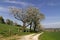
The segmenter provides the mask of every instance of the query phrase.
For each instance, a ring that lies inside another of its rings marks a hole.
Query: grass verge
[[[60,32],[46,32],[42,34],[39,38],[39,40],[60,40]]]

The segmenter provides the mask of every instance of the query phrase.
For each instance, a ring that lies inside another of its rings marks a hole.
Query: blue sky
[[[60,0],[0,0],[0,16],[3,16],[5,20],[6,19],[10,19],[21,24],[22,24],[22,22],[17,20],[10,14],[8,13],[11,13],[7,10],[9,10],[9,7],[15,7],[20,8],[24,8],[31,5],[36,7],[40,9],[40,12],[44,14],[45,16],[45,20],[42,21],[42,24],[47,25],[54,25],[59,24],[60,26]]]

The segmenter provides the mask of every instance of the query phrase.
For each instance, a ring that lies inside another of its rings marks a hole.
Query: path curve
[[[43,34],[43,32],[38,34],[34,36],[33,36],[32,40],[38,40],[38,37]]]
[[[17,40],[38,40],[38,37],[44,33],[42,32],[38,34],[34,33],[36,34],[32,34],[24,36],[23,36],[19,39]]]

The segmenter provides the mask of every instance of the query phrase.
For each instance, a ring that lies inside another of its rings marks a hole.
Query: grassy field
[[[0,24],[0,36],[3,35],[1,36],[7,37],[12,35],[12,36],[17,34],[18,35],[26,35],[31,33],[27,32],[18,32],[18,28],[19,27],[10,25],[4,24]]]
[[[40,40],[60,40],[60,32],[46,32],[40,36],[39,39]]]

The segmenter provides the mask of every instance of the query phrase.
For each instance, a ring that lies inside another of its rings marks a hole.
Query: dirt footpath
[[[23,36],[19,39],[17,40],[38,40],[38,37],[42,34],[44,33],[42,32],[38,34],[32,34],[24,36]]]

